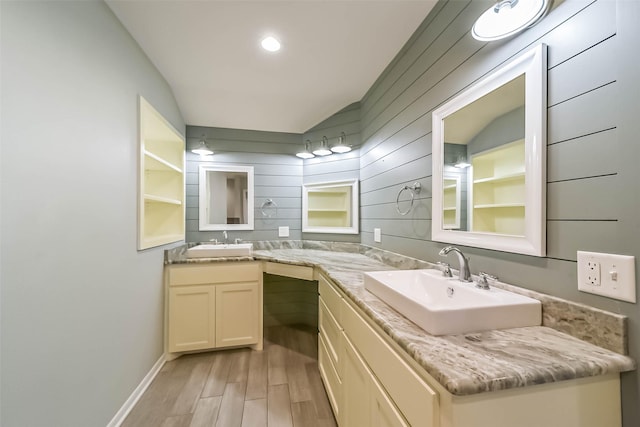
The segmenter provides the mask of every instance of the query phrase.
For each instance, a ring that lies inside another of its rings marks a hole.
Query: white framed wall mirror
[[[200,165],[199,170],[199,231],[224,230],[254,230],[254,171],[252,166],[211,165]]]
[[[343,181],[303,185],[302,206],[302,232],[350,234],[359,234],[359,215],[358,180]]]
[[[546,249],[546,81],[547,59],[546,45],[541,44],[501,67],[482,80],[462,92],[434,111],[432,115],[433,127],[432,135],[433,189],[432,239],[436,241],[544,257]],[[453,206],[452,185],[454,177],[460,190],[457,205]]]

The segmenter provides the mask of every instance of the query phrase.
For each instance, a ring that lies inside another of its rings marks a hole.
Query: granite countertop
[[[320,250],[298,247],[254,250],[253,259],[319,268],[327,276],[331,279],[378,325],[448,391],[454,395],[465,395],[628,371],[635,369],[635,361],[623,354],[595,345],[549,327],[541,326],[506,329],[456,335],[436,336],[430,335],[363,288],[363,272],[394,269],[385,258],[363,253],[354,246],[347,251],[328,250],[319,245]],[[395,264],[401,268],[424,268],[429,264],[408,266]],[[171,261],[175,263],[188,262],[178,258]]]

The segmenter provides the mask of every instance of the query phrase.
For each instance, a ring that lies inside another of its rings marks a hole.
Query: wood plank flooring
[[[336,425],[319,373],[317,363],[317,330],[304,325],[289,325],[265,328],[264,350],[260,352],[249,349],[224,350],[183,356],[171,362],[167,362],[124,422],[121,427],[199,427],[203,426],[242,427],[335,427]]]

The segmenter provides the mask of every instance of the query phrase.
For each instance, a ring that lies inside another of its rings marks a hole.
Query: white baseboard
[[[139,400],[143,394],[160,371],[166,361],[165,353],[158,360],[136,388],[113,418],[107,425],[107,427],[119,427]]]

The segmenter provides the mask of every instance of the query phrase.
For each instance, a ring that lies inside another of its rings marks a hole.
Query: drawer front
[[[338,324],[341,325],[341,306],[343,298],[341,296],[328,281],[323,275],[320,275],[318,281],[318,291],[321,297],[329,311],[334,317]]]
[[[342,341],[342,329],[328,309],[321,296],[319,299],[319,328],[320,334],[324,340],[328,354],[332,361],[340,378],[342,378],[342,372],[340,360]]]
[[[265,265],[265,273],[301,279],[304,280],[314,280],[314,271],[312,267],[296,265],[267,262]]]
[[[192,285],[199,284],[232,283],[237,282],[252,282],[259,281],[260,277],[260,264],[257,262],[230,262],[225,263],[202,265],[178,265],[170,266],[168,277],[170,286]]]
[[[335,416],[336,420],[340,420],[340,405],[342,401],[342,383],[332,363],[329,355],[322,335],[318,335],[318,363],[320,374],[325,386],[329,400]]]
[[[380,381],[404,416],[411,425],[418,425],[439,426],[439,410],[437,393],[432,389],[413,370],[377,333],[347,302],[343,300],[342,307],[342,323],[345,333],[359,351],[375,375]]]

